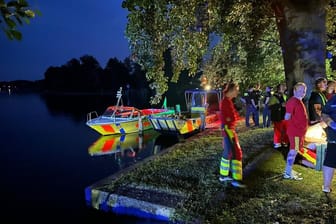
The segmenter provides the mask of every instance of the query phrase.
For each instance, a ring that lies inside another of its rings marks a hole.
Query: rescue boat
[[[219,104],[222,97],[222,94],[220,90],[204,90],[197,89],[193,90],[185,90],[185,100],[187,108],[187,111],[181,112],[179,105],[177,105],[175,114],[167,116],[149,116],[149,120],[151,123],[154,129],[162,134],[185,135],[195,133],[201,131],[210,126],[217,121],[219,121]]]
[[[109,106],[102,115],[98,115],[96,111],[91,112],[87,114],[87,118],[86,125],[88,126],[102,135],[125,134],[145,131],[153,128],[148,118],[150,116],[164,116],[175,113],[175,110],[170,110],[166,108],[157,108],[139,109],[135,107],[128,106],[124,106],[122,102],[122,89],[121,87],[117,94],[117,102],[115,106]]]

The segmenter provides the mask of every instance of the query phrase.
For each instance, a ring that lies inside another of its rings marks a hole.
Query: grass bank
[[[120,192],[123,187],[133,185],[154,189],[163,189],[167,192],[178,193],[178,198],[159,198],[158,200],[165,201],[169,204],[176,204],[175,220],[182,220],[186,223],[207,223],[211,224],[222,223],[334,223],[336,211],[321,191],[322,173],[296,164],[295,169],[303,174],[304,180],[300,181],[283,180],[281,175],[285,164],[284,158],[282,153],[271,148],[273,136],[272,128],[262,129],[247,129],[240,125],[238,132],[241,146],[243,150],[243,164],[245,168],[257,155],[266,150],[273,150],[271,156],[267,160],[260,162],[254,171],[244,178],[248,187],[244,189],[237,189],[224,185],[218,181],[219,173],[219,163],[222,150],[221,143],[222,137],[218,130],[206,131],[175,145],[164,154],[139,166],[131,172],[123,174],[113,183],[106,188],[110,192]]]

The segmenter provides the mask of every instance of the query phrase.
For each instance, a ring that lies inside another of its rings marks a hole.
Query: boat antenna
[[[120,106],[119,105],[121,101],[121,106],[123,106],[122,95],[122,87],[120,87],[120,88],[117,92],[116,96],[117,100],[116,106]]]

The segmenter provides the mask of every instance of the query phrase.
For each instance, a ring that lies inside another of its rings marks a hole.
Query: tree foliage
[[[10,1],[5,2],[5,0],[0,0],[0,12],[1,16],[0,19],[0,24],[1,28],[5,33],[10,40],[21,40],[22,38],[22,33],[17,29],[19,25],[23,25],[24,23],[29,24],[31,19],[35,17],[36,14],[40,14],[41,13],[37,10],[32,10],[26,0],[22,0]]]
[[[177,82],[181,71],[188,70],[188,75],[192,76],[201,71],[216,86],[220,86],[225,80],[234,79],[243,83],[258,82],[266,82],[271,79],[273,83],[285,78],[282,44],[277,26],[283,19],[276,15],[275,9],[285,6],[291,8],[296,8],[299,12],[307,6],[311,7],[317,4],[327,6],[327,17],[328,49],[334,52],[335,15],[334,0],[322,2],[313,0],[306,2],[295,0],[290,1],[270,0],[228,0],[224,1],[213,0],[123,0],[123,7],[129,9],[128,22],[126,32],[133,55],[133,59],[143,66],[147,72],[147,78],[152,84],[152,88],[156,89],[156,95],[151,102],[157,102],[167,90],[169,81]],[[164,66],[163,54],[168,48],[171,52],[173,76],[169,77],[164,72]]]
[[[327,42],[327,50],[331,52],[335,57],[336,55],[336,0],[331,0],[329,5],[327,7],[327,15],[326,19],[327,37],[328,37]]]

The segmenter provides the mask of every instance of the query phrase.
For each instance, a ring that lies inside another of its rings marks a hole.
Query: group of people
[[[259,121],[260,107],[262,107],[263,127],[270,127],[271,123],[270,117],[269,102],[272,94],[271,93],[272,88],[268,86],[266,87],[265,92],[262,92],[259,86],[259,85],[255,86],[257,87],[251,86],[248,88],[247,92],[244,93],[243,97],[240,98],[241,102],[245,105],[245,123],[246,127],[251,127],[250,122],[250,118],[251,116],[254,124],[252,127],[259,127]]]
[[[266,87],[266,93],[263,98],[264,102],[263,107],[269,110],[274,132],[274,147],[277,148],[284,146],[289,148],[287,155],[283,178],[294,180],[302,180],[300,173],[296,172],[292,169],[296,156],[300,149],[304,147],[305,135],[307,130],[310,125],[320,124],[326,130],[327,138],[327,148],[323,168],[323,182],[322,191],[328,193],[331,191],[331,185],[336,164],[336,82],[332,80],[328,81],[323,77],[320,77],[315,80],[315,88],[311,93],[307,101],[305,99],[307,88],[306,84],[303,82],[296,83],[293,88],[293,95],[288,99],[286,92],[286,85],[280,83],[272,95],[270,87]],[[239,94],[239,84],[232,82],[226,84],[224,91],[224,96],[220,104],[223,141],[223,152],[220,163],[220,181],[225,182],[229,181],[234,187],[242,187],[246,186],[242,182],[243,177],[242,172],[242,151],[239,144],[238,136],[235,129],[239,116],[235,107],[233,101]],[[259,110],[256,100],[258,100],[254,88],[250,87],[248,93],[250,95],[243,97],[247,107],[246,112],[250,116],[255,110]],[[253,120],[258,126],[259,113],[257,118],[253,115]],[[266,118],[262,124],[268,126]],[[247,127],[250,124],[246,123]]]

